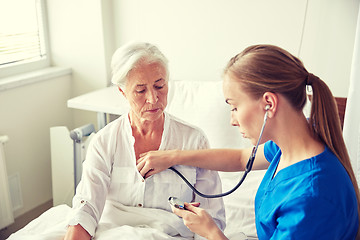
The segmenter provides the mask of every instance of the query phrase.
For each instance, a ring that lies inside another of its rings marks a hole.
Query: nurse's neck
[[[280,148],[282,152],[281,158],[278,171],[286,167],[306,159],[310,158],[319,154],[324,151],[324,145],[313,136],[305,116],[301,111],[294,110],[293,108],[286,104],[277,110],[275,124],[273,125],[276,130],[276,139],[273,140]]]

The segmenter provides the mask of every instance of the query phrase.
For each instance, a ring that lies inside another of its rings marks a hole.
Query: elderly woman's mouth
[[[146,112],[152,113],[156,113],[161,110],[160,109],[160,108],[156,108],[152,109],[146,110]]]

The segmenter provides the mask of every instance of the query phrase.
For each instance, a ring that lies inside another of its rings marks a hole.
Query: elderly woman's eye
[[[145,91],[145,89],[141,90],[136,90],[137,93],[144,93]]]
[[[237,108],[232,108],[231,110],[232,112],[237,111]]]
[[[154,85],[155,89],[161,89],[165,86],[163,85],[159,86],[155,85],[155,87]]]

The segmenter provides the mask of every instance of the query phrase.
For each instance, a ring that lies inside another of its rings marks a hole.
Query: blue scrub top
[[[281,154],[281,150],[274,142],[270,141],[265,144],[264,151],[265,157],[271,163],[258,189],[255,200],[255,206],[256,226],[259,240],[272,239],[322,239],[326,240],[337,239],[345,240],[349,239],[353,240],[356,236],[359,224],[356,195],[351,181],[345,169],[335,155],[326,147],[322,153],[314,157],[302,161],[280,170],[273,179]]]

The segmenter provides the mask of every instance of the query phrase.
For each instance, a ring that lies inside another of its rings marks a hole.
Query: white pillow
[[[250,140],[242,138],[242,137],[237,127],[230,126],[230,108],[225,102],[222,90],[222,81],[169,81],[169,94],[167,112],[181,119],[202,129],[208,138],[212,148],[239,148],[250,147],[251,145]]]
[[[236,239],[242,232],[248,237],[257,237],[255,222],[255,212],[254,201],[257,190],[264,175],[267,170],[253,170],[248,174],[246,178],[242,184],[236,191],[229,195],[223,198],[225,206],[226,216],[226,227],[224,232],[226,236],[230,239]],[[222,181],[223,193],[233,188],[238,182],[242,176],[244,172],[219,172],[220,177]]]

